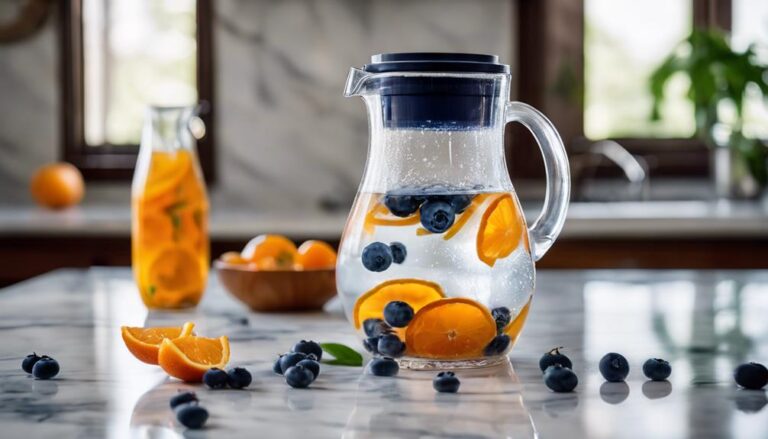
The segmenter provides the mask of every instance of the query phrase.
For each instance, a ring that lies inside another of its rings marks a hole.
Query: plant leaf
[[[353,349],[345,345],[338,343],[319,343],[323,351],[333,356],[335,359],[326,359],[322,362],[331,365],[354,366],[362,366],[363,362],[363,358],[362,355]]]

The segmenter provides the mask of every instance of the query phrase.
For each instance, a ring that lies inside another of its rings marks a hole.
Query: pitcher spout
[[[344,93],[344,97],[359,96],[363,95],[364,86],[373,74],[357,68],[351,68],[345,85]]]

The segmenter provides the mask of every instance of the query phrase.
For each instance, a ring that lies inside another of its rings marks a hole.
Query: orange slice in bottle
[[[359,329],[364,321],[371,318],[383,318],[383,309],[390,301],[402,301],[407,303],[416,311],[430,303],[445,297],[442,289],[437,283],[416,279],[395,279],[381,283],[358,298],[353,309],[353,316],[355,328]]]
[[[406,329],[406,354],[414,356],[438,359],[465,359],[482,357],[484,349],[496,334],[496,325],[492,316],[486,307],[470,299],[464,298],[451,298],[435,301],[425,306],[418,311]]]
[[[298,253],[295,245],[291,240],[284,236],[280,235],[260,235],[250,240],[240,254],[243,258],[260,269],[267,269],[271,270],[280,269],[292,269],[298,257]]]
[[[310,240],[303,243],[298,249],[298,255],[297,264],[304,269],[317,269],[332,268],[335,266],[337,257],[336,251],[327,242],[315,240]]]
[[[154,365],[158,365],[158,356],[159,348],[163,340],[187,336],[193,334],[194,323],[190,322],[186,322],[182,327],[160,327],[146,328],[121,326],[121,334],[125,344],[128,349],[136,358],[145,363]]]
[[[186,382],[200,382],[204,373],[211,368],[217,368],[224,369],[229,360],[230,350],[228,338],[224,336],[217,338],[208,338],[193,336],[186,336],[174,339],[164,339],[159,347],[158,362],[161,367],[168,375]]]
[[[484,213],[478,231],[476,243],[478,258],[492,268],[497,260],[507,257],[516,249],[526,233],[524,219],[517,204],[510,194],[503,194],[492,201]]]
[[[159,252],[149,268],[146,294],[152,302],[168,306],[178,305],[191,296],[202,294],[204,287],[204,281],[199,258],[189,249],[179,246],[169,246]]]
[[[144,197],[148,199],[157,199],[166,196],[175,197],[174,190],[193,168],[192,156],[186,151],[180,151],[178,152],[153,152],[151,162],[146,181]]]

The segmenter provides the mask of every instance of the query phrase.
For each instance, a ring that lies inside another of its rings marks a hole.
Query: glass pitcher
[[[132,184],[132,269],[143,301],[148,308],[185,308],[197,305],[203,295],[209,268],[208,216],[209,204],[196,150],[196,140],[191,131],[202,123],[196,115],[196,108],[191,107],[151,107],[147,110],[140,149]]]
[[[369,116],[370,139],[367,163],[357,196],[344,229],[337,266],[337,286],[347,316],[362,338],[364,347],[375,355],[399,358],[401,366],[412,368],[454,368],[492,365],[502,361],[519,336],[528,313],[534,288],[535,262],[545,254],[559,234],[565,219],[570,189],[568,161],[560,137],[548,118],[524,103],[509,101],[510,68],[489,55],[422,53],[379,54],[361,69],[351,68],[344,96],[362,96]],[[528,229],[505,164],[503,136],[506,123],[519,121],[533,133],[544,156],[548,184],[542,213]]]

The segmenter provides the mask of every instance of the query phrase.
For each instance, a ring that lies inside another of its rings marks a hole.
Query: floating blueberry
[[[511,341],[510,337],[506,334],[502,334],[494,337],[489,344],[485,347],[484,352],[484,356],[491,356],[503,354],[509,346]]]
[[[572,368],[572,363],[570,359],[565,355],[560,353],[559,349],[561,349],[564,347],[557,347],[552,349],[541,357],[539,361],[539,366],[542,373],[550,366],[558,364],[570,369]]]
[[[375,355],[379,353],[378,350],[378,345],[379,337],[369,337],[363,340],[363,345],[366,350],[367,351]]]
[[[288,368],[284,373],[287,384],[295,388],[306,388],[314,381],[315,377],[311,371],[303,366],[297,365]]]
[[[734,379],[738,385],[747,389],[758,390],[763,388],[768,382],[768,369],[760,363],[750,362],[751,363],[740,364],[734,371]]]
[[[599,369],[606,381],[613,382],[623,382],[628,375],[630,368],[626,358],[620,354],[616,353],[608,353],[599,361]]]
[[[380,337],[377,345],[377,349],[380,354],[390,357],[396,358],[402,356],[406,348],[405,343],[402,342],[396,334],[385,334]]]
[[[558,364],[547,367],[544,373],[544,381],[546,386],[553,391],[559,393],[570,392],[578,385],[578,379],[575,373],[571,369]]]
[[[408,217],[417,211],[423,199],[413,195],[398,195],[390,193],[384,196],[384,200],[383,201],[385,205],[393,215],[400,217]]]
[[[491,310],[491,313],[496,323],[497,331],[500,332],[510,323],[511,319],[511,314],[510,310],[506,307],[498,307]]]
[[[228,381],[228,377],[227,373],[223,370],[218,368],[210,368],[204,373],[203,378],[203,383],[207,386],[212,389],[221,389],[226,388]]]
[[[311,340],[307,341],[306,340],[302,340],[295,344],[292,349],[292,352],[298,352],[308,354],[306,355],[313,354],[317,361],[321,360],[323,352],[322,348],[319,343]]]
[[[372,374],[376,376],[384,376],[389,377],[397,375],[399,372],[399,365],[394,359],[385,357],[386,358],[375,358],[371,361],[369,365],[369,369]]]
[[[35,362],[32,368],[32,374],[36,379],[45,380],[55,377],[59,373],[60,369],[59,363],[54,359],[44,354],[37,362]]]
[[[436,391],[442,393],[456,393],[460,386],[460,380],[456,377],[454,372],[451,371],[439,372],[433,380],[433,386]]]
[[[466,194],[455,194],[450,197],[450,204],[454,209],[456,213],[462,213],[471,203],[474,196]]]
[[[366,319],[363,323],[363,327],[365,334],[369,337],[376,337],[388,332],[391,332],[391,327],[385,323],[382,319],[374,318]]]
[[[311,371],[315,380],[319,376],[320,372],[320,363],[317,361],[309,358],[301,361],[296,365],[301,366]]]
[[[227,382],[229,386],[234,389],[241,389],[247,387],[251,384],[252,380],[252,375],[247,369],[239,367],[235,367],[227,371],[228,380]]]
[[[190,429],[199,429],[203,427],[209,416],[208,412],[205,408],[193,403],[191,404],[186,404],[178,409],[176,412],[176,417],[179,423]]]
[[[171,409],[174,409],[181,405],[193,402],[197,402],[198,398],[194,392],[180,392],[172,397],[169,402]]]
[[[381,272],[386,270],[392,264],[393,258],[391,250],[389,246],[380,242],[373,242],[364,248],[362,255],[362,262],[365,268],[374,272]]]
[[[455,211],[451,204],[444,201],[428,200],[420,207],[420,220],[423,227],[429,231],[435,233],[442,233],[449,229],[453,224],[455,219]]]
[[[41,357],[39,356],[35,353],[28,355],[23,359],[22,364],[22,369],[27,373],[31,374],[32,372],[33,367],[36,362],[40,360]]]
[[[306,354],[299,352],[289,352],[281,356],[280,363],[281,370],[284,375],[288,368],[296,365],[300,361],[307,358]]]
[[[644,363],[642,368],[645,376],[654,381],[665,381],[671,374],[671,367],[668,361],[656,358],[651,358]]]
[[[405,260],[407,255],[407,251],[405,245],[399,242],[391,242],[390,245],[390,249],[394,263],[398,264],[402,264]]]
[[[391,301],[384,307],[383,314],[385,322],[393,327],[400,328],[407,326],[414,317],[414,310],[408,303],[401,301]]]

